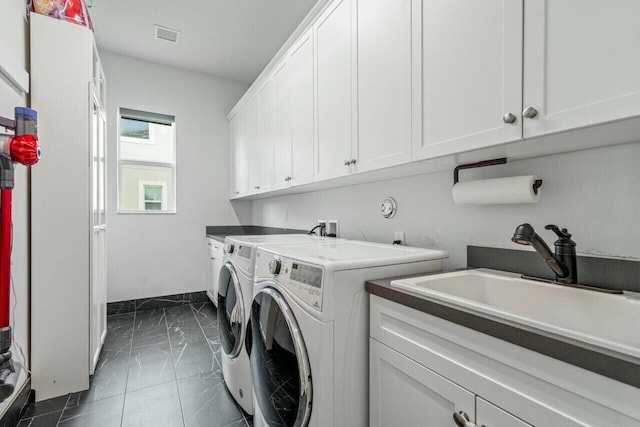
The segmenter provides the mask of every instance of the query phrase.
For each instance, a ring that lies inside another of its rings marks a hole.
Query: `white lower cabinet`
[[[370,426],[430,426],[437,427],[463,425],[467,427],[556,427],[601,426],[631,427],[640,425],[640,389],[613,380],[397,303],[371,295],[370,318]],[[468,418],[468,423],[456,424],[453,415],[462,411]]]
[[[207,264],[208,268],[208,276],[207,295],[214,305],[217,305],[218,283],[220,271],[222,267],[223,249],[223,243],[211,238],[207,238],[208,250],[208,260]]]
[[[370,339],[370,426],[409,426],[416,425],[440,427],[454,425],[452,414],[461,411],[467,414],[471,420],[475,419],[475,396],[470,392],[397,352],[373,339]]]
[[[417,425],[438,427],[445,426],[455,426],[454,413],[470,422],[468,427],[473,425],[489,427],[528,427],[532,426],[496,406],[381,343],[371,338],[370,342],[371,402],[370,426],[388,426],[392,425],[405,426]]]

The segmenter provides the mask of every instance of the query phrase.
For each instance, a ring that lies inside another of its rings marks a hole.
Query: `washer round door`
[[[235,269],[232,264],[227,262],[222,268],[220,273],[218,287],[218,302],[217,313],[222,349],[231,359],[237,357],[240,352],[244,339],[246,318],[241,286]]]
[[[255,396],[259,410],[269,426],[303,427],[308,425],[311,413],[312,393],[310,364],[303,338],[297,322],[289,305],[279,291],[269,286],[259,291],[254,298],[251,311],[251,343],[250,360]]]

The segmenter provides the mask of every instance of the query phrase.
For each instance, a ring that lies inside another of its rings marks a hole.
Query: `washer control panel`
[[[278,266],[277,272],[272,271],[273,276],[286,286],[297,296],[306,303],[318,311],[322,312],[323,292],[323,269],[317,266],[303,263],[289,259],[276,257],[272,257],[268,264],[270,268]]]

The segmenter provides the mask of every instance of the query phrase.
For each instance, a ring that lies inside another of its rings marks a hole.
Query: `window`
[[[119,115],[119,192],[118,196],[120,213],[175,213],[175,118],[171,116],[120,108]]]
[[[166,210],[166,203],[167,199],[166,192],[167,187],[165,182],[160,182],[140,181],[140,187],[139,192],[140,198],[139,205],[139,209],[143,211],[159,211]]]

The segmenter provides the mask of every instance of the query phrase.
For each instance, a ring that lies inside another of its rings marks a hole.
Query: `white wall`
[[[340,220],[341,237],[391,243],[394,231],[405,231],[407,245],[447,250],[450,255],[445,268],[466,267],[466,245],[475,245],[521,249],[509,240],[517,225],[528,221],[549,244],[556,240],[552,232],[542,229],[547,224],[553,223],[566,228],[574,235],[579,253],[640,259],[640,222],[637,215],[640,210],[640,170],[637,163],[640,158],[640,142],[513,162],[506,165],[460,172],[462,180],[534,174],[544,179],[541,202],[531,205],[473,206],[455,205],[451,195],[453,172],[437,173],[301,194],[252,201],[252,222],[257,225],[303,228],[310,228],[318,218]],[[384,219],[379,212],[380,203],[385,196],[393,196],[398,204],[398,213],[394,218]]]
[[[229,185],[229,132],[226,115],[246,90],[246,85],[102,51],[101,55],[107,82],[108,158],[108,234],[108,301],[115,301],[204,290],[206,286],[206,251],[205,226],[246,223],[249,219],[248,204],[234,206],[228,201]],[[120,107],[175,116],[177,136],[177,191],[176,214],[147,215],[117,213],[117,111]]]
[[[16,170],[15,181],[15,188],[13,192],[13,236],[12,269],[13,284],[15,291],[11,296],[14,342],[12,350],[15,359],[26,365],[15,343],[19,344],[23,349],[27,358],[29,354],[28,339],[28,309],[29,305],[28,282],[28,243],[29,239],[28,230],[28,176],[26,167],[18,166]],[[11,0],[3,3],[0,19],[0,46],[10,52],[15,62],[26,69],[27,61],[27,25],[25,19],[25,2],[21,0]],[[5,81],[0,74],[0,115],[13,118],[13,110],[15,106],[27,106],[26,96],[19,92]],[[27,378],[27,373],[23,370],[20,375],[15,394],[0,405],[0,419],[15,397]],[[1,62],[7,58],[0,58]]]

